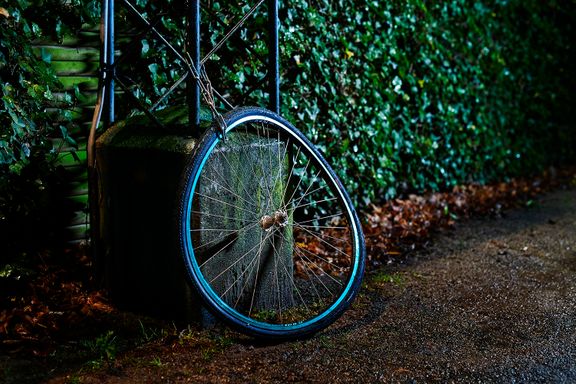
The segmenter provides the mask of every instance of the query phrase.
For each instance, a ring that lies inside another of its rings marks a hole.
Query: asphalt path
[[[392,263],[370,273],[356,303],[337,323],[309,340],[267,345],[240,337],[233,338],[211,354],[189,345],[181,347],[147,346],[117,357],[114,371],[79,372],[55,378],[53,382],[65,382],[71,378],[80,382],[126,382],[265,383],[316,382],[323,383],[428,382],[497,383],[576,383],[576,189],[553,192],[538,199],[531,206],[507,212],[500,218],[484,218],[459,222],[455,229],[436,234],[428,247],[411,255],[402,263]],[[155,367],[142,361],[158,361]]]

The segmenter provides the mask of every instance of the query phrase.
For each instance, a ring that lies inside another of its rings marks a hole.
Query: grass
[[[155,328],[144,325],[140,319],[138,319],[139,326],[140,330],[140,343],[142,344],[150,342],[166,336],[171,332],[165,328]],[[173,328],[176,329],[176,327],[173,323]]]
[[[382,271],[375,274],[371,279],[372,282],[378,285],[382,285],[388,283],[393,284],[397,286],[403,286],[405,282],[405,277],[400,273],[387,273]]]
[[[150,361],[150,365],[154,367],[162,367],[163,364],[160,358],[161,357],[155,357]]]
[[[89,351],[92,356],[95,356],[95,359],[90,360],[86,363],[90,368],[97,369],[105,362],[109,365],[115,360],[118,349],[117,339],[112,330],[110,330],[92,340],[82,341],[80,344]]]
[[[211,339],[211,343],[204,348],[203,348],[201,352],[202,356],[205,361],[210,361],[216,355],[226,350],[230,346],[234,343],[233,339],[226,335],[221,336],[217,336]]]

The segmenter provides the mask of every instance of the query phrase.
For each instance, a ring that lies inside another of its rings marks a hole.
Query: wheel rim
[[[187,263],[196,285],[212,307],[233,322],[258,329],[283,332],[308,327],[340,312],[351,297],[360,271],[361,248],[359,230],[353,211],[339,182],[319,155],[303,137],[281,122],[265,115],[250,115],[229,123],[225,142],[216,137],[208,144],[190,185],[184,221],[184,237]]]

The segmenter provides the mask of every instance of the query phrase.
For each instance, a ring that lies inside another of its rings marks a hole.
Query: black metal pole
[[[278,0],[268,0],[268,10],[269,44],[268,66],[269,84],[269,92],[270,96],[269,105],[269,109],[277,113],[280,113],[280,102],[279,79],[279,59],[278,36],[279,21],[278,20]]]
[[[114,12],[114,0],[107,0],[108,9],[107,10],[107,17],[106,46],[107,47],[104,59],[105,82],[106,95],[104,96],[107,108],[107,114],[105,120],[105,129],[115,122],[114,81],[115,37]]]
[[[200,0],[189,0],[188,23],[187,49],[192,59],[192,64],[198,72],[200,68]],[[198,82],[193,76],[188,76],[187,87],[188,91],[187,91],[189,114],[189,121],[195,133],[199,133],[200,117],[200,90]]]

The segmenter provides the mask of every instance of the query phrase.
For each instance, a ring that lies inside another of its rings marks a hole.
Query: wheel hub
[[[270,231],[274,227],[282,228],[287,225],[288,221],[288,216],[286,210],[279,210],[270,215],[266,215],[262,216],[259,223],[262,229],[266,231]]]

